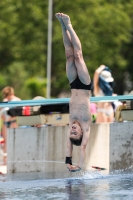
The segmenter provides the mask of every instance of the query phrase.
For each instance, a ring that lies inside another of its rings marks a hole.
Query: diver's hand
[[[69,171],[73,172],[80,171],[82,169],[78,166],[74,166],[74,165],[67,164],[67,169],[68,167]]]
[[[67,169],[70,171],[71,170],[73,165],[69,164],[67,164]]]

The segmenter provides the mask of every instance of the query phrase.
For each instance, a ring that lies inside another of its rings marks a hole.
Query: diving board
[[[71,98],[55,98],[53,99],[32,100],[27,100],[17,101],[1,102],[0,104],[0,108],[6,107],[10,107],[27,106],[32,106],[47,105],[56,104],[69,103],[70,99]],[[90,102],[109,102],[120,101],[133,100],[133,95],[119,95],[117,96],[112,96],[96,97],[90,97]]]
[[[57,124],[68,124],[69,122],[69,104],[70,98],[57,98],[55,99],[49,99],[31,100],[13,101],[5,102],[1,102],[0,105],[1,108],[7,108],[7,113],[11,116],[17,116],[18,125],[20,126],[25,125],[36,125],[40,124],[41,125],[48,124],[48,125],[52,124],[56,125]],[[130,106],[133,99],[133,95],[117,95],[119,96],[114,96],[94,97],[90,97],[90,102],[96,102],[94,103],[101,102],[108,102],[123,101],[127,103],[128,103],[128,109],[124,111],[120,111],[121,116],[124,116],[120,119],[122,120],[117,119],[115,120],[120,122],[126,120],[133,121],[133,113],[132,106]],[[23,113],[24,109],[29,106],[30,111],[31,111],[28,115]],[[34,111],[36,110],[33,108],[38,108],[38,110]],[[130,110],[130,114],[129,116],[129,112]]]

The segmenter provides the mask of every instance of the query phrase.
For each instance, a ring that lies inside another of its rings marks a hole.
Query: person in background
[[[6,109],[3,113],[2,111],[2,115],[1,117],[3,121],[2,130],[2,135],[4,139],[4,163],[3,163],[5,166],[6,162],[7,142],[7,128],[16,128],[18,127],[16,119],[16,117],[10,117],[12,116],[8,115]],[[3,98],[3,102],[14,101],[21,101],[21,99],[16,96],[15,95],[13,87],[8,86],[4,88],[3,88],[2,92]]]
[[[63,37],[64,47],[65,45],[66,63],[66,71],[68,79],[70,84],[71,90],[71,96],[69,106],[69,127],[67,136],[66,147],[66,159],[65,163],[67,164],[67,168],[72,172],[81,170],[82,166],[83,166],[87,144],[89,140],[90,130],[91,119],[90,106],[90,101],[89,101],[91,86],[91,81],[88,70],[83,58],[82,49],[80,41],[72,26],[69,16],[65,14],[61,13],[56,13],[56,15],[55,15],[59,21],[61,25]],[[80,146],[79,160],[77,166],[72,165],[72,158],[73,144],[79,146]]]
[[[90,104],[90,108],[92,120],[92,123],[95,123],[96,122],[97,114],[97,104],[92,102]]]
[[[32,99],[34,100],[44,100],[45,98],[41,96],[37,96]],[[33,106],[33,111],[35,112],[36,111],[37,112],[41,106]],[[34,127],[38,127],[39,128],[45,125],[39,124],[36,125],[34,125]]]
[[[98,97],[99,96],[112,96],[113,94],[113,86],[114,80],[111,73],[110,69],[104,65],[100,65],[100,67],[95,71],[93,80],[94,88],[94,96]],[[114,111],[112,103],[108,102],[98,102],[97,105],[97,116],[96,123],[113,122],[114,120]]]

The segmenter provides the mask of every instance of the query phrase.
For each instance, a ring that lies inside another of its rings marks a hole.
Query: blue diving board
[[[4,102],[0,102],[0,108],[9,107],[27,106],[34,106],[45,105],[58,104],[69,103],[70,99],[71,98],[57,98],[53,99],[48,99],[34,100],[30,100],[14,101]],[[133,95],[120,95],[116,96],[112,96],[96,97],[90,97],[90,102],[96,102],[94,103],[101,102],[109,102],[120,101],[133,100]]]

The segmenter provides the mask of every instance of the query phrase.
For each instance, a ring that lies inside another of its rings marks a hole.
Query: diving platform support
[[[28,127],[13,129],[8,129],[7,148],[7,173],[34,172],[43,172],[47,173],[52,172],[63,172],[68,171],[65,165],[66,133],[67,135],[68,125],[61,125],[63,126],[56,125],[52,126],[46,125],[42,127]],[[114,122],[116,123],[91,124],[91,131],[89,141],[87,145],[86,151],[86,155],[83,170],[92,170],[92,166],[95,166],[106,169],[110,172],[116,170],[122,170],[131,168],[133,164],[133,122]],[[78,164],[79,153],[80,147],[74,146],[73,153],[73,164]]]

